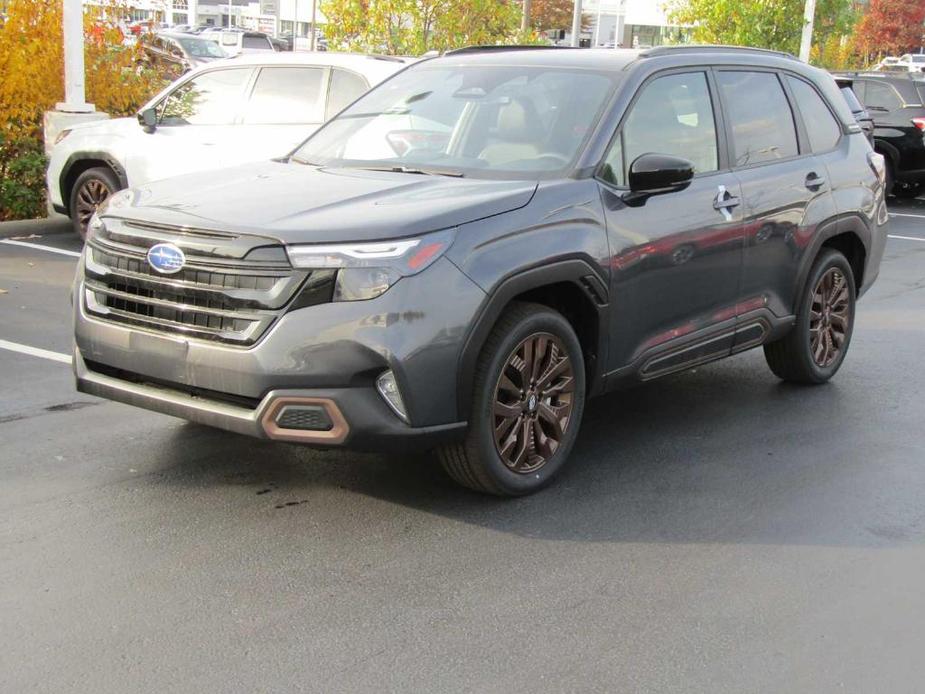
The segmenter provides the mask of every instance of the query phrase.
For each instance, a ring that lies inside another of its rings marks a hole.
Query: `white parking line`
[[[71,364],[72,360],[71,355],[33,347],[0,339],[0,349],[5,349],[11,351],[42,358],[63,363]]]
[[[925,238],[918,237],[914,237],[895,235],[888,235],[888,238],[906,240],[925,242]]]
[[[41,245],[27,242],[17,241],[9,239],[0,240],[0,243],[24,247],[41,250],[73,257],[80,257],[81,254],[78,252]]]
[[[925,219],[925,215],[905,213],[887,213],[892,217],[901,217],[918,218]]]

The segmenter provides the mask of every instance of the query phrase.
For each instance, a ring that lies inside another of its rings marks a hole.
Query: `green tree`
[[[358,51],[398,55],[403,54],[418,55],[430,50],[445,50],[471,45],[517,42],[519,38],[521,4],[512,0],[322,0],[321,8],[328,20],[326,34],[335,47]]]
[[[673,0],[668,4],[669,16],[673,22],[691,26],[693,40],[700,43],[738,45],[783,50],[794,54],[798,54],[803,24],[804,0]],[[817,0],[813,39],[814,44],[825,44],[833,36],[839,37],[849,34],[855,18],[852,0]]]

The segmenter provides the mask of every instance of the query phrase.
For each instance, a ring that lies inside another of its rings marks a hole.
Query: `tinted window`
[[[888,111],[896,110],[902,106],[901,100],[893,88],[887,84],[867,80],[864,98],[864,104],[870,108],[881,109]]]
[[[246,111],[244,122],[260,124],[284,124],[315,123],[323,121],[321,91],[323,68],[279,67],[277,68],[263,68],[258,77]]]
[[[839,140],[841,133],[841,127],[815,89],[804,81],[793,77],[787,77],[788,81],[802,117],[809,139],[811,147],[814,152],[821,152],[833,148]]]
[[[222,125],[232,123],[236,117],[243,88],[250,74],[251,69],[228,69],[207,72],[185,83],[170,94],[163,103],[161,117],[161,125]]]
[[[853,114],[864,110],[852,88],[853,87],[844,86],[839,89]]]
[[[367,91],[368,86],[364,78],[353,73],[338,69],[332,69],[331,81],[326,112],[326,119],[335,115]]]
[[[776,75],[772,73],[737,71],[727,71],[718,73],[718,80],[730,120],[730,125],[733,137],[734,160],[735,166],[743,166],[790,157],[798,154],[797,139],[792,112],[782,87]]]
[[[626,185],[626,171],[635,159],[646,153],[668,154],[689,159],[694,163],[695,172],[708,172],[718,169],[716,133],[710,96],[704,72],[673,75],[657,78],[644,87],[626,119],[617,143],[606,158],[602,174],[605,179],[618,185]]]
[[[242,47],[248,49],[269,50],[273,49],[270,43],[264,36],[254,36],[244,35],[242,42]]]

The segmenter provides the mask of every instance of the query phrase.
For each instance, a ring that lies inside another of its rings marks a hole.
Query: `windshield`
[[[293,156],[295,162],[318,165],[364,168],[390,168],[486,178],[527,178],[550,177],[567,168],[575,159],[614,88],[614,77],[605,72],[547,67],[422,65],[402,72],[363,97],[310,138]]]
[[[179,38],[176,39],[190,56],[198,58],[223,58],[227,56],[222,49],[214,42],[209,40],[197,38]]]

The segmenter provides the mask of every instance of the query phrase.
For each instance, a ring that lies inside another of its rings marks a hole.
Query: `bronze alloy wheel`
[[[549,333],[536,333],[526,338],[515,348],[505,364],[495,388],[493,406],[493,431],[496,450],[504,464],[514,472],[525,474],[538,470],[554,455],[561,442],[571,419],[575,382],[572,364],[560,339]]]
[[[82,229],[86,229],[92,216],[97,209],[105,200],[109,198],[112,192],[104,181],[94,178],[90,178],[81,185],[76,194],[76,211],[79,223]]]
[[[810,311],[810,341],[813,360],[819,367],[828,367],[837,360],[844,345],[849,328],[850,314],[850,297],[846,277],[839,269],[832,267],[824,273],[814,289]]]

